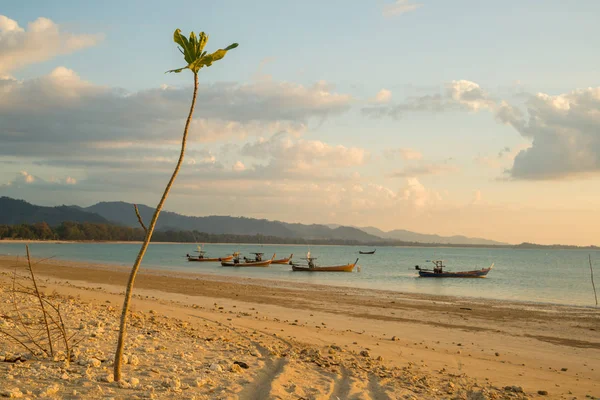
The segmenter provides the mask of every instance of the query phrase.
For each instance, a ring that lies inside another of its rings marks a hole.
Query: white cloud
[[[0,74],[5,74],[27,65],[48,60],[62,54],[68,54],[87,47],[93,46],[102,40],[102,35],[76,34],[61,32],[60,27],[49,19],[41,17],[28,24],[27,30],[23,29],[17,22],[3,15],[0,15]]]
[[[513,166],[508,172],[512,178],[536,180],[570,178],[600,173],[600,112],[600,87],[576,90],[555,96],[542,93],[529,97],[526,103],[527,114],[503,101],[495,114],[499,121],[511,125],[525,138],[533,140],[530,148],[521,150],[515,157]]]
[[[475,112],[485,110],[494,110],[497,106],[497,102],[484,90],[476,83],[468,80],[455,80],[445,85],[445,88],[439,92],[422,96],[406,98],[406,101],[400,103],[387,105],[375,105],[362,108],[362,113],[372,118],[385,117],[400,118],[405,112],[435,112],[458,111],[471,111]]]
[[[277,134],[267,140],[261,139],[253,143],[246,144],[242,149],[241,153],[246,156],[253,157],[260,160],[268,160],[267,168],[280,173],[292,173],[310,176],[319,179],[326,175],[330,169],[347,168],[363,165],[370,155],[364,149],[339,145],[334,146],[321,141],[315,140],[294,139],[287,134]]]
[[[482,194],[481,190],[475,190],[473,194],[473,198],[471,204],[473,205],[477,205],[481,204],[482,200]]]
[[[45,189],[56,187],[64,187],[67,185],[77,185],[77,180],[69,176],[63,179],[59,179],[52,177],[46,180],[32,174],[26,171],[20,171],[13,179],[3,184],[0,184],[0,189],[38,188]]]
[[[415,10],[421,7],[423,5],[419,3],[413,3],[409,0],[395,0],[392,4],[388,4],[384,5],[382,12],[384,16],[388,17],[401,15]]]
[[[452,173],[457,172],[460,170],[457,166],[445,163],[441,164],[430,163],[420,164],[421,165],[407,167],[400,171],[395,172],[389,175],[392,177],[399,177],[406,178],[429,175],[435,175]]]
[[[372,100],[373,103],[380,104],[390,103],[392,97],[392,93],[390,90],[386,89],[381,89],[375,96]]]
[[[246,168],[244,164],[240,161],[236,161],[236,162],[232,167],[233,171],[240,172],[245,170]]]
[[[402,200],[407,201],[415,207],[421,209],[433,205],[443,199],[438,192],[427,189],[420,182],[418,179],[413,177],[414,178],[407,178],[406,182],[406,186],[402,191]]]
[[[384,150],[384,154],[386,158],[390,159],[394,159],[399,156],[406,161],[410,161],[421,160],[423,157],[422,153],[416,150],[409,148],[398,148],[396,149],[388,149]]]

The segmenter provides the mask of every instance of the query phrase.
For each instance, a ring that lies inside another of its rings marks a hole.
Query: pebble
[[[365,350],[363,350],[360,352],[360,356],[367,358],[370,358],[370,354],[369,351]]]
[[[399,341],[400,339],[396,336],[394,336],[390,339],[393,341]]]
[[[539,390],[536,392],[540,395],[544,396],[548,395],[548,391],[544,390]]]
[[[1,392],[0,391],[0,396],[10,398],[22,398],[24,394],[23,394],[19,388],[11,388],[13,389],[8,389]]]
[[[231,372],[236,373],[241,373],[243,370],[241,366],[240,368],[240,365],[234,363],[234,364],[231,365],[230,370]]]
[[[235,361],[234,364],[239,366],[244,369],[249,369],[249,365],[247,363],[240,361]]]
[[[222,368],[219,364],[215,363],[212,363],[209,367],[210,370],[213,371],[218,372],[222,372]]]

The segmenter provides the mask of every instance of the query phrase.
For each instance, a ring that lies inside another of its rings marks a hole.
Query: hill
[[[56,226],[65,221],[103,223],[108,223],[108,220],[97,214],[89,212],[69,206],[65,206],[49,207],[33,205],[23,200],[18,200],[7,197],[0,197],[0,224],[11,225],[25,223],[30,224],[38,222],[45,222],[51,226]]]
[[[308,225],[241,217],[219,216],[211,216],[201,217],[187,216],[163,210],[157,223],[157,230],[176,230],[197,231],[212,234],[264,235],[285,238],[303,238],[309,240],[334,239],[339,240],[353,240],[367,242],[383,241],[382,238],[366,233],[356,228],[342,226],[332,229],[325,225],[312,224]],[[134,227],[139,225],[133,209],[133,204],[122,202],[101,202],[82,210],[98,214],[110,221]],[[154,209],[144,205],[137,205],[143,221],[149,221],[153,215]]]
[[[436,235],[422,234],[399,229],[387,232],[373,227],[360,228],[340,225],[304,224],[241,217],[221,216],[208,216],[200,217],[183,215],[163,210],[156,226],[157,231],[184,231],[191,236],[193,231],[201,232],[211,235],[230,235],[253,236],[258,235],[299,240],[326,241],[352,241],[373,244],[390,244],[398,242],[408,243],[464,245],[507,245],[496,241],[462,236],[447,237]],[[0,224],[11,225],[26,223],[46,222],[49,226],[57,226],[65,221],[100,223],[110,223],[135,228],[139,226],[132,204],[125,202],[101,202],[89,207],[67,206],[48,207],[33,205],[25,201],[0,197]],[[137,205],[143,220],[147,223],[152,217],[154,209],[145,205]],[[190,236],[189,240],[196,239]]]
[[[364,227],[359,229],[370,234],[386,239],[407,242],[434,243],[460,245],[507,245],[507,243],[478,238],[473,238],[460,235],[450,236],[443,236],[432,234],[423,234],[400,229],[398,229],[386,232],[374,227]]]

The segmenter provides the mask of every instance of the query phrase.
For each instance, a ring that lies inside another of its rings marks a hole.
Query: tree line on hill
[[[517,245],[476,245],[404,242],[400,241],[370,242],[345,239],[310,239],[282,237],[258,234],[250,235],[226,234],[219,234],[200,232],[196,230],[168,230],[155,231],[152,240],[154,242],[207,243],[270,244],[294,244],[339,245],[386,246],[448,247],[503,248],[530,249],[597,249],[596,245],[583,247],[566,245],[541,245],[529,243],[524,243]],[[19,239],[26,240],[101,241],[140,241],[144,239],[145,233],[142,229],[106,223],[78,222],[66,221],[55,226],[51,226],[45,222],[16,224],[12,225],[0,224],[0,240]]]
[[[0,225],[0,240],[9,239],[40,240],[91,241],[140,241],[144,239],[145,233],[141,228],[135,228],[111,224],[83,222],[71,222],[67,221],[53,227],[44,222],[29,224]],[[262,235],[211,234],[197,231],[164,230],[155,232],[151,241],[158,242],[221,243],[248,243],[281,244],[322,244],[353,245],[361,243],[353,240],[328,239],[324,240],[307,240],[296,238],[283,238],[274,236]]]

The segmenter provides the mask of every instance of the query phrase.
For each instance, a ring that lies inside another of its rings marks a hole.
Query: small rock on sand
[[[544,396],[548,395],[548,392],[545,390],[538,390],[537,394],[538,393],[540,395]]]
[[[231,365],[230,370],[231,372],[236,373],[241,373],[243,371],[241,367],[237,364],[236,365],[235,363]]]
[[[363,350],[360,352],[360,356],[368,358],[370,357],[370,355],[369,351],[365,350]]]

